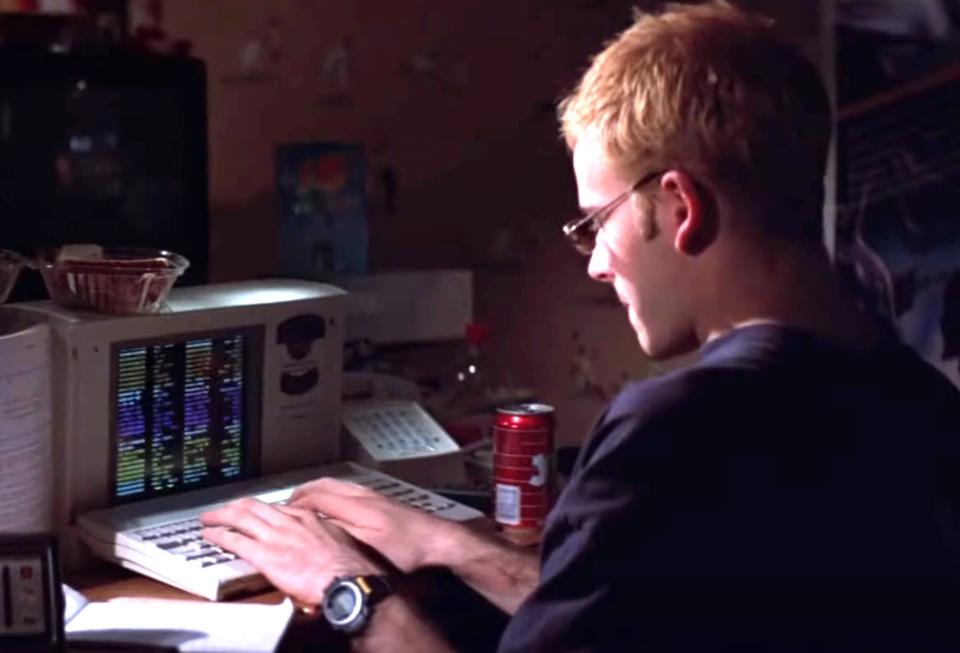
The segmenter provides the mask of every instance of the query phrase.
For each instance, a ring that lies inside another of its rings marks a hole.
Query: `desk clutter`
[[[65,609],[64,615],[66,638],[69,650],[134,650],[152,653],[187,653],[194,652],[215,653],[273,653],[279,644],[293,616],[294,608],[290,599],[271,605],[132,598],[89,603],[82,594],[64,585]],[[236,628],[241,622],[245,628]]]
[[[26,533],[50,531],[52,526],[53,476],[53,447],[51,437],[51,369],[50,330],[47,325],[28,320],[0,320],[0,533]]]
[[[61,653],[65,651],[139,651],[143,653],[173,653],[201,651],[208,653],[274,653],[287,629],[295,610],[289,598],[273,604],[214,603],[206,601],[163,600],[138,598],[90,602],[84,595],[61,582],[56,538],[49,535],[0,535],[0,651],[23,653]],[[237,628],[238,623],[246,624],[244,628]]]
[[[286,501],[295,486],[327,474],[352,480],[443,518],[462,521],[480,518],[485,514],[467,505],[476,497],[449,497],[426,488],[464,488],[473,449],[461,447],[413,400],[384,399],[343,401],[343,360],[346,292],[328,284],[278,279],[169,289],[160,312],[96,311],[53,300],[0,305],[0,409],[0,451],[5,474],[0,477],[0,514],[7,529],[56,533],[67,578],[108,561],[212,601],[268,587],[248,564],[202,540],[195,520],[201,512],[239,497],[254,496],[271,503]],[[129,265],[140,274],[143,260]],[[91,257],[112,254],[99,249]]]

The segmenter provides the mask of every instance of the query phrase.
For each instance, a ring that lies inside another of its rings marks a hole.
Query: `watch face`
[[[365,620],[361,618],[364,607],[364,597],[361,589],[355,582],[348,580],[339,580],[328,592],[323,605],[323,610],[325,617],[330,624],[336,628],[348,630],[353,627],[360,628]]]
[[[331,593],[331,595],[328,600],[328,604],[331,615],[338,621],[346,619],[354,612],[358,602],[358,598],[352,586],[341,586]]]

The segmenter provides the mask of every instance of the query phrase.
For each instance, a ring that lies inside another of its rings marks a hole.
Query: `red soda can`
[[[540,540],[545,520],[552,503],[553,491],[554,408],[548,405],[535,403],[522,403],[499,408],[493,427],[495,500],[495,518],[506,537],[521,544],[533,543]]]

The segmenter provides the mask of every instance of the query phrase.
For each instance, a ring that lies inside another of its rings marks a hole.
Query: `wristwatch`
[[[350,634],[358,633],[367,625],[374,605],[395,591],[385,575],[358,575],[356,576],[344,576],[335,578],[325,591],[322,606],[323,615],[333,629]]]

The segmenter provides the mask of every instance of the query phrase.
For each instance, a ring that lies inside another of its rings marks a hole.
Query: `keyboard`
[[[80,537],[97,556],[190,593],[213,600],[267,588],[270,584],[249,563],[202,539],[199,517],[201,513],[247,495],[268,503],[281,504],[288,500],[296,487],[317,478],[329,476],[361,484],[431,514],[454,521],[465,521],[484,516],[479,511],[412,484],[350,462],[344,462],[269,476],[254,480],[144,501],[86,513],[78,517],[77,526]]]

